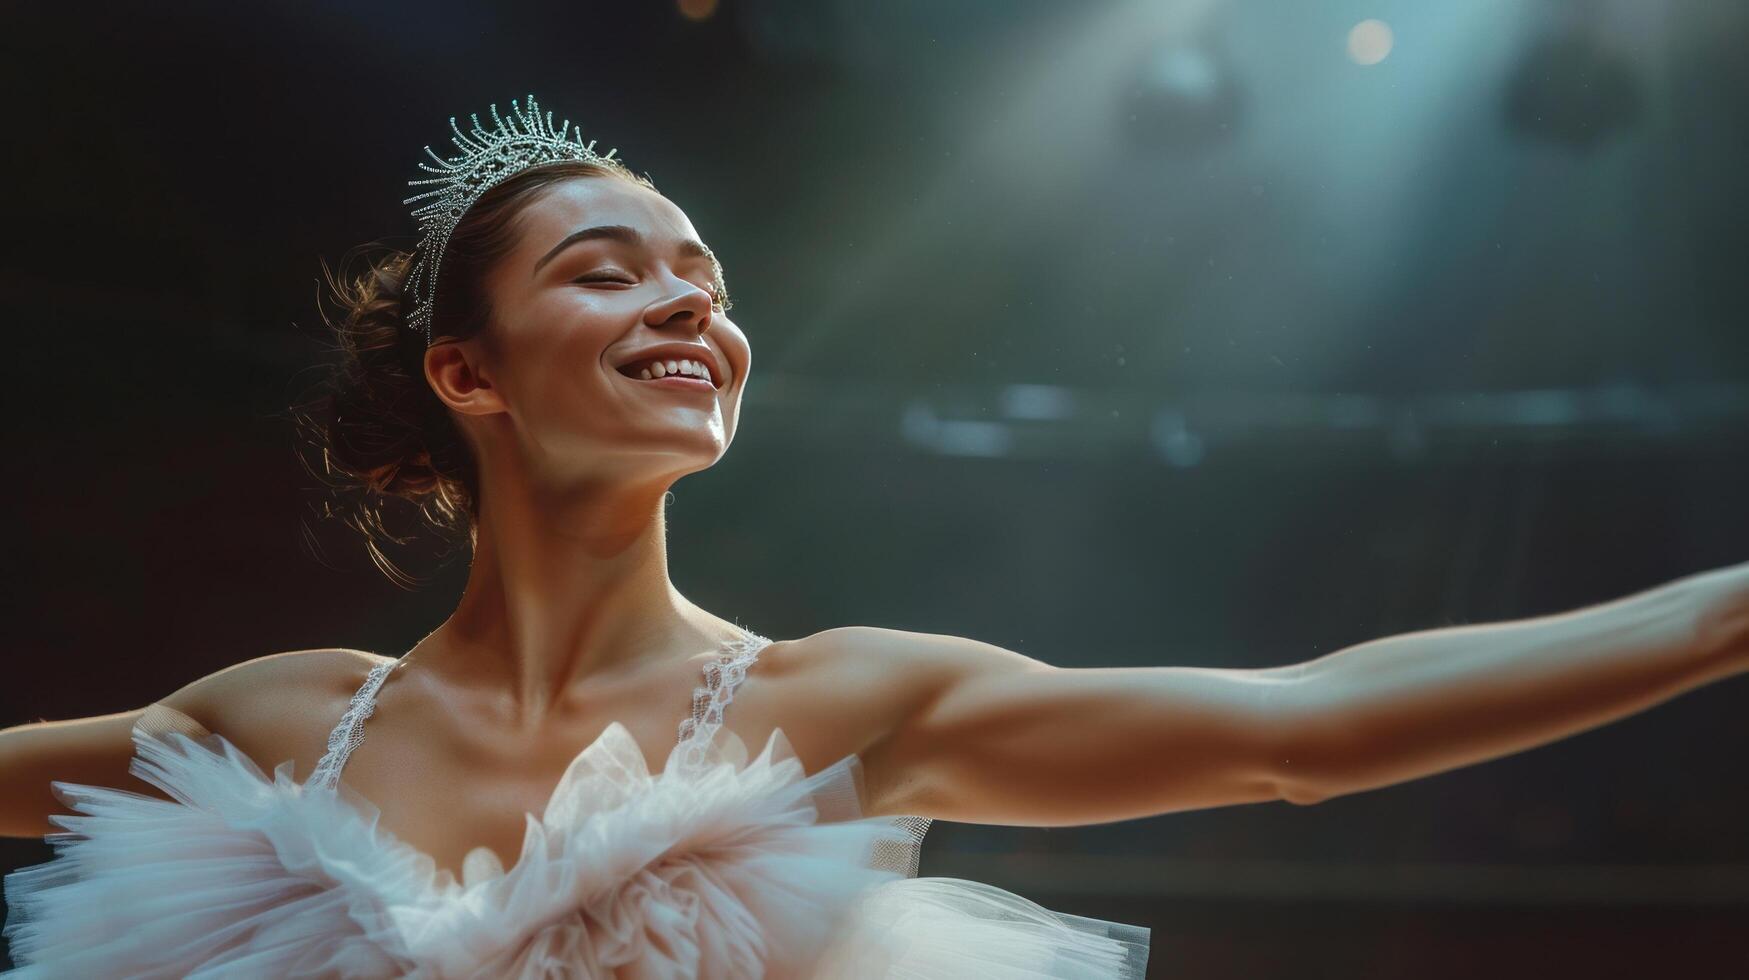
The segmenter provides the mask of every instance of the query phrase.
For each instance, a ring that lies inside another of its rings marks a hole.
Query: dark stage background
[[[197,3],[26,4],[9,9],[0,72],[11,99],[3,299],[11,360],[12,607],[0,726],[134,709],[209,671],[266,653],[324,645],[402,651],[447,615],[466,572],[456,561],[416,593],[388,584],[346,529],[315,518],[316,484],[297,464],[287,412],[321,357],[317,264],[369,239],[412,245],[406,186],[424,144],[449,152],[447,119],[530,93],[653,177],[720,254],[754,357],[737,443],[717,467],[677,483],[670,524],[675,583],[702,606],[777,638],[853,623],[967,635],[1066,666],[1289,664],[1396,631],[1558,612],[1743,559],[1749,551],[1749,337],[1742,312],[1749,156],[1749,6],[1715,0],[1552,2],[737,0],[690,3]],[[1053,831],[937,823],[921,873],[986,879],[1058,909],[1151,926],[1151,975],[1167,979],[1749,976],[1748,690],[1737,680],[1692,693],[1615,725],[1493,763],[1307,807],[1271,803]],[[47,859],[41,843],[0,840],[0,870]]]

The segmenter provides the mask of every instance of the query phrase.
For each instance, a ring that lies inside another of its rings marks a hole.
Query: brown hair
[[[386,545],[408,545],[418,534],[398,535],[390,530],[385,507],[398,499],[413,507],[423,534],[441,544],[440,558],[464,543],[475,546],[479,491],[477,463],[445,406],[424,377],[425,338],[405,324],[414,299],[404,287],[414,254],[374,242],[348,249],[335,272],[321,261],[328,296],[318,300],[323,321],[332,332],[334,360],[309,396],[290,407],[305,467],[324,482],[328,493],[319,511],[325,517],[337,517],[363,534],[370,559],[392,581],[407,587],[420,583],[388,557]],[[577,177],[616,177],[655,190],[654,183],[615,160],[553,162],[532,167],[492,187],[465,213],[444,249],[433,310],[432,336],[468,339],[490,326],[492,311],[484,283],[485,274],[515,246],[520,230],[519,216],[548,186]],[[347,272],[359,260],[364,267]]]

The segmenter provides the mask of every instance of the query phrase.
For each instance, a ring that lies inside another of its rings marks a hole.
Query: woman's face
[[[751,355],[747,339],[722,311],[718,267],[684,212],[660,194],[617,177],[574,178],[552,186],[521,214],[520,244],[488,275],[486,286],[493,305],[493,325],[472,341],[483,403],[498,406],[479,413],[502,416],[521,456],[546,476],[662,480],[707,468],[723,455],[732,439]],[[709,365],[713,385],[641,381],[638,368],[658,353],[665,363],[689,358]]]

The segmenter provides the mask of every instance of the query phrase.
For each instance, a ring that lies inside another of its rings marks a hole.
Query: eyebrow
[[[531,278],[546,264],[567,248],[581,241],[603,239],[618,241],[634,247],[642,247],[645,243],[643,237],[637,229],[624,225],[603,225],[579,229],[566,236],[533,265]],[[705,258],[715,261],[713,252],[701,242],[694,239],[684,239],[678,245],[678,251],[682,256]]]

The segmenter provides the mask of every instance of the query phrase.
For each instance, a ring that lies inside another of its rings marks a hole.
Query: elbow
[[[1325,790],[1314,784],[1299,780],[1284,779],[1277,782],[1279,800],[1296,805],[1307,806],[1317,804],[1340,794]]]
[[[1314,762],[1315,756],[1299,748],[1286,748],[1275,754],[1275,764],[1272,768],[1272,775],[1278,799],[1297,805],[1314,805],[1341,794],[1333,788],[1333,784]]]
[[[1353,757],[1349,750],[1340,747],[1340,740],[1331,738],[1317,722],[1318,714],[1305,710],[1289,710],[1279,717],[1269,771],[1280,800],[1297,805],[1314,805],[1347,793],[1342,776],[1345,767],[1340,760]]]

